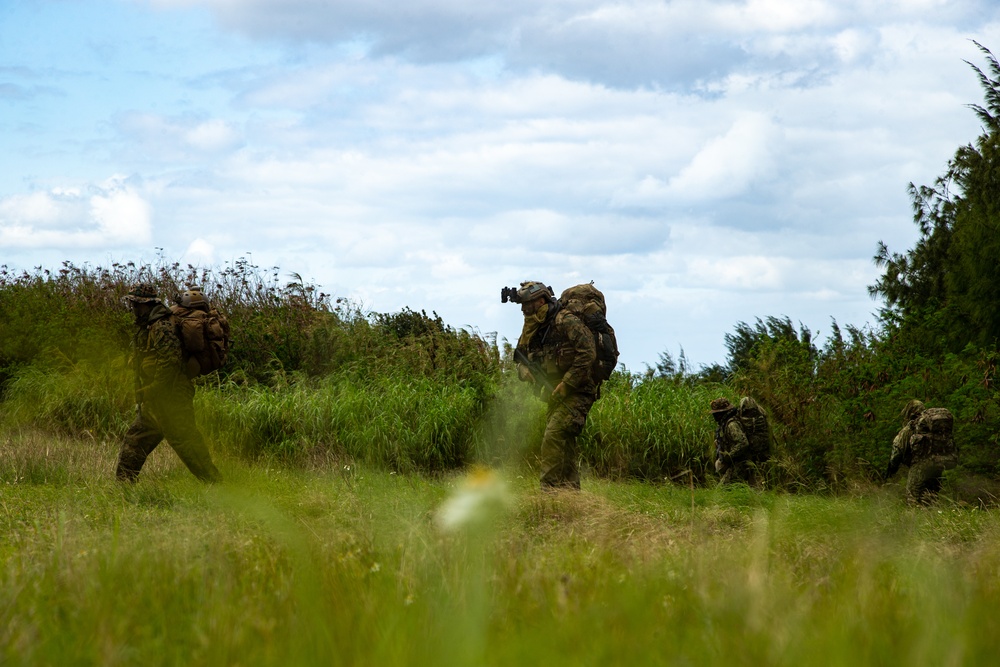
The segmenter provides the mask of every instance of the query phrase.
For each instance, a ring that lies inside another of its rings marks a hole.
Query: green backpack
[[[760,454],[770,454],[770,432],[767,417],[760,405],[752,398],[747,396],[741,399],[736,410],[736,415],[745,432],[753,450]]]
[[[936,455],[948,455],[956,452],[952,435],[954,420],[952,413],[947,408],[927,408],[916,418],[915,432],[910,439],[910,446],[913,459],[919,460]]]

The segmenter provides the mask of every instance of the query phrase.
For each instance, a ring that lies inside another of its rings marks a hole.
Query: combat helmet
[[[554,295],[549,287],[547,287],[544,283],[536,281],[526,281],[521,283],[517,293],[519,303],[524,303],[532,301],[543,296],[548,300],[554,299]]]
[[[149,283],[138,283],[132,287],[125,297],[126,300],[132,303],[154,303],[158,301],[158,296],[155,287]]]
[[[189,286],[180,296],[179,304],[186,308],[202,308],[207,307],[208,303],[204,295],[200,286]]]

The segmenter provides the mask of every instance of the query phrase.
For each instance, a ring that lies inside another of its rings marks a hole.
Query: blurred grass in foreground
[[[534,476],[478,470],[471,477],[403,475],[354,465],[292,469],[263,458],[251,464],[222,455],[226,484],[207,488],[196,483],[167,449],[155,451],[137,487],[123,488],[110,481],[115,448],[105,442],[53,439],[24,432],[0,438],[0,664],[360,665],[683,664],[793,665],[810,664],[992,665],[1000,643],[995,613],[1000,597],[1000,524],[994,512],[943,504],[927,511],[904,506],[897,486],[834,496],[761,494],[743,487],[698,489],[585,479],[582,495],[539,494]],[[442,507],[453,513],[458,492],[491,498],[505,498],[487,513],[441,522]]]

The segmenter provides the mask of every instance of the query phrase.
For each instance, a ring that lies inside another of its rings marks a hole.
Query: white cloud
[[[734,33],[745,33],[760,32],[771,33],[797,31],[835,23],[846,5],[850,8],[853,3],[824,0],[749,0],[745,2],[725,2],[712,5],[708,8],[709,20]]]
[[[152,5],[167,8],[199,6],[208,8],[225,28],[267,40],[306,41],[346,45],[364,43],[369,55],[423,63],[450,62],[499,56],[508,68],[532,72],[541,71],[628,88],[649,85],[686,88],[706,79],[736,74],[738,69],[769,67],[830,70],[830,59],[858,53],[842,39],[824,44],[825,38],[865,25],[925,23],[959,24],[973,31],[983,25],[984,15],[997,17],[997,8],[987,0],[899,0],[876,3],[865,0],[518,0],[474,3],[439,0],[372,0],[329,3],[306,0],[149,0]]]
[[[183,136],[187,144],[193,148],[203,151],[212,152],[230,149],[238,144],[239,140],[238,135],[228,123],[219,118],[199,123],[189,128],[184,132]]]
[[[215,248],[213,244],[206,240],[201,238],[196,238],[187,247],[182,257],[182,262],[198,267],[212,267],[215,263]]]
[[[80,188],[55,188],[51,191],[11,196],[0,200],[0,248],[59,248],[142,247],[150,242],[152,229],[152,208],[141,195],[119,178],[112,178],[101,186],[91,186],[86,193]]]
[[[968,36],[986,42],[999,31],[997,3],[945,0],[555,0],[472,3],[444,0],[319,2],[315,0],[154,0],[152,4],[186,14],[147,19],[156,29],[123,39],[103,69],[70,74],[35,55],[29,72],[11,76],[18,88],[53,85],[61,95],[36,96],[6,123],[0,145],[10,157],[0,168],[0,244],[6,258],[34,264],[53,247],[97,260],[111,248],[137,256],[162,246],[168,256],[203,265],[251,253],[259,264],[300,272],[338,295],[356,297],[380,312],[407,307],[437,311],[449,322],[517,335],[518,309],[499,305],[497,288],[528,278],[544,279],[558,288],[595,278],[606,293],[629,366],[683,344],[696,362],[719,360],[723,334],[738,320],[781,313],[816,325],[867,318],[874,306],[864,289],[876,273],[869,259],[879,238],[901,251],[914,236],[905,184],[931,182],[958,145],[974,139],[979,125],[964,105],[978,100],[977,83],[962,59],[980,60]],[[145,72],[153,50],[177,69]],[[38,27],[21,25],[28,41],[48,43]],[[101,184],[102,176],[117,171],[137,176]]]
[[[686,272],[694,282],[710,288],[720,289],[755,290],[774,290],[787,287],[784,266],[788,263],[780,258],[761,256],[747,256],[733,255],[722,258],[698,258],[688,263]]]
[[[187,159],[202,159],[208,156],[230,152],[240,147],[244,139],[228,120],[220,119],[204,119],[187,116],[168,117],[161,114],[145,112],[129,112],[121,115],[118,121],[118,128],[133,146],[140,146],[147,157],[170,160]]]
[[[780,137],[780,131],[766,116],[755,114],[739,118],[725,135],[710,140],[675,177],[671,178],[665,190],[667,196],[687,200],[717,199],[736,196],[743,193],[757,181],[769,177],[773,162],[772,153]]]

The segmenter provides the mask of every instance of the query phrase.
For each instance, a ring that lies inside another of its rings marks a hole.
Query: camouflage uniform
[[[540,466],[541,472],[540,482],[543,488],[563,488],[580,489],[579,453],[576,440],[584,428],[587,416],[597,397],[597,389],[592,373],[596,358],[593,332],[572,312],[559,308],[557,301],[551,300],[546,320],[525,341],[523,335],[518,348],[545,377],[534,379],[544,386],[542,398],[548,401],[547,422],[541,446]],[[551,392],[562,383],[566,394],[562,397]]]
[[[204,482],[221,481],[221,475],[213,463],[202,435],[196,425],[193,404],[195,388],[184,371],[181,342],[168,309],[157,301],[144,322],[137,321],[137,331],[133,339],[132,358],[136,387],[137,415],[124,437],[116,469],[116,477],[123,481],[135,481],[148,456],[164,438],[194,475]]]
[[[734,406],[725,398],[714,399],[711,403],[711,411],[717,422],[715,437],[716,470],[721,474],[721,483],[726,484],[741,480],[750,485],[759,485],[763,480],[758,469],[759,465],[770,458],[770,434],[763,412],[754,400],[745,396],[738,406]],[[752,432],[748,433],[750,419],[741,420],[741,410],[749,413],[753,411],[760,415],[756,420],[760,422]]]
[[[932,437],[930,430],[929,412],[919,400],[912,400],[904,409],[902,415],[906,421],[894,439],[889,463],[886,473],[886,478],[892,477],[900,465],[909,465],[909,471],[906,484],[906,497],[909,502],[917,504],[928,504],[935,498],[940,488],[944,472],[957,466],[958,462],[957,450],[952,439],[950,431],[940,437]]]

